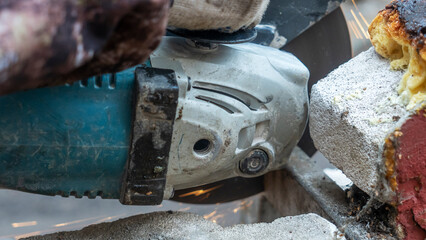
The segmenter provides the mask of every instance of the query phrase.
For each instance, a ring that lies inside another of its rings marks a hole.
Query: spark
[[[110,220],[118,218],[127,215],[125,214],[119,214],[121,215],[111,216],[107,217],[99,220],[92,224],[96,224],[104,222]]]
[[[358,12],[363,21],[367,27],[368,29],[369,27],[369,25],[367,21],[361,12]]]
[[[214,211],[209,214],[203,216],[203,218],[207,220],[212,217],[217,213],[217,210]]]
[[[95,219],[102,218],[103,216],[99,217],[95,217],[83,219],[69,222],[57,224],[53,226],[55,227],[61,227],[70,225],[79,223],[92,220]]]
[[[240,204],[240,206],[234,209],[233,210],[234,213],[236,213],[241,210],[244,210],[248,208],[253,204],[253,200],[249,200],[251,201],[246,202],[248,201],[242,201]]]
[[[251,200],[244,206],[246,207],[250,207],[254,202],[255,201]]]
[[[224,214],[220,214],[213,216],[211,219],[212,222],[216,223],[219,219],[224,218]]]
[[[358,10],[358,8],[355,2],[355,0],[352,0],[352,2],[356,9]]]
[[[201,201],[209,198],[211,194],[212,193],[208,193],[206,194],[202,197],[199,199]]]
[[[350,12],[351,10],[351,13],[353,16],[357,24],[361,30],[361,31],[365,37],[366,39],[370,39],[369,38],[368,32],[366,32],[360,22],[355,14],[351,8]]]
[[[39,231],[35,231],[37,232],[32,232],[24,234],[19,235],[15,235],[14,238],[17,240],[23,238],[31,237],[32,236],[39,235],[43,232]]]
[[[191,207],[185,207],[187,208],[182,208],[177,211],[187,211],[191,209]]]
[[[185,197],[193,195],[195,196],[199,196],[210,192],[219,188],[223,186],[224,185],[220,185],[204,190],[202,189],[198,190],[183,194],[179,195],[179,197]]]
[[[214,210],[214,211],[208,214],[203,216],[204,219],[212,221],[212,222],[216,223],[218,219],[220,219],[224,217],[224,214],[217,214],[217,210]]]
[[[358,29],[357,28],[357,27],[353,21],[354,20],[351,20],[348,22],[351,29],[357,39],[362,39],[362,36],[361,38],[360,33]]]
[[[30,226],[34,226],[38,224],[37,221],[27,221],[29,222],[25,222],[13,223],[11,224],[13,228],[26,227]]]

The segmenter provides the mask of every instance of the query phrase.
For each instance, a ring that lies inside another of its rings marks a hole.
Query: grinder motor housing
[[[204,44],[178,37],[164,37],[160,46],[145,65],[118,73],[93,77],[71,85],[38,89],[0,97],[1,114],[0,121],[3,127],[0,131],[0,187],[49,195],[101,197],[119,199],[124,204],[159,204],[173,195],[173,191],[201,185],[237,176],[244,177],[255,177],[282,167],[300,138],[306,125],[308,110],[307,84],[309,73],[306,67],[291,54],[268,47],[249,43],[231,45],[219,44]]]

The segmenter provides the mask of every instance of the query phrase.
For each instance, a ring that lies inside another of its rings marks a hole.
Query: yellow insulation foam
[[[418,104],[426,100],[426,51],[418,51],[415,46],[411,46],[411,42],[407,38],[402,25],[400,22],[398,14],[395,12],[390,14],[386,22],[386,20],[380,12],[374,19],[369,28],[372,43],[377,53],[386,58],[390,59],[391,70],[402,70],[406,71],[402,78],[397,90],[400,95],[402,103],[406,105],[408,109],[412,109]]]

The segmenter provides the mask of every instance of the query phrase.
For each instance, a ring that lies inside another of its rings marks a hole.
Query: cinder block
[[[426,119],[425,104],[421,104],[409,111],[399,98],[396,89],[404,73],[400,71],[392,71],[388,60],[381,57],[371,48],[338,68],[312,87],[311,98],[310,131],[316,147],[337,167],[341,169],[358,187],[373,197],[381,201],[394,204],[398,210],[397,224],[401,236],[405,236],[409,239],[426,239]]]

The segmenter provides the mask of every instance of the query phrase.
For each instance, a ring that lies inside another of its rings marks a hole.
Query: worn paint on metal
[[[132,135],[130,150],[122,183],[120,203],[131,205],[148,205],[159,204],[162,202],[165,189],[170,147],[171,146],[174,120],[177,111],[178,97],[178,87],[175,74],[172,70],[159,69],[143,67],[136,69],[135,76],[136,92],[135,96]]]
[[[131,135],[132,99],[134,84],[134,69],[129,69],[120,73],[103,75],[66,86],[49,87],[14,93],[0,97],[1,112],[0,118],[0,187],[47,195],[60,195],[66,197],[72,195],[79,198],[85,196],[92,198],[98,197],[119,199],[123,172],[128,155]]]

